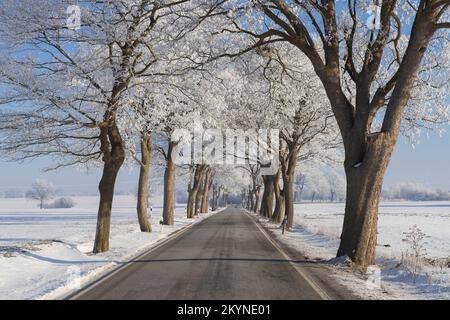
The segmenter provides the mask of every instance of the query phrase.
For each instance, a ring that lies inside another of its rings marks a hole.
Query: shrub
[[[72,198],[68,197],[62,197],[57,199],[51,203],[46,205],[45,208],[52,209],[58,209],[71,208],[75,206],[75,203]]]

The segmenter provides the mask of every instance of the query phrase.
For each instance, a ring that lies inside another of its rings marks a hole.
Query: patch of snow
[[[303,203],[295,205],[295,227],[282,236],[280,226],[261,218],[260,220],[282,241],[305,255],[309,259],[324,261],[334,270],[334,276],[338,281],[352,290],[355,294],[367,299],[450,299],[450,202],[424,202],[398,201],[381,203],[379,210],[378,229],[378,241],[376,261],[376,266],[370,267],[377,270],[375,281],[373,275],[364,274],[349,267],[351,263],[347,257],[335,258],[336,253],[339,246],[339,238],[343,222],[345,203]],[[424,244],[426,251],[426,257],[415,276],[402,257],[411,250],[408,243],[404,241],[405,235],[413,225],[417,225],[427,236]]]
[[[95,234],[98,197],[75,197],[76,207],[68,209],[37,209],[36,202],[23,199],[0,199],[0,299],[48,299],[59,298],[91,281],[152,247],[175,231],[201,220],[211,214],[202,214],[198,219],[187,219],[184,206],[176,208],[174,226],[159,226],[162,209],[153,207],[151,218],[153,233],[140,233],[136,215],[134,196],[116,196],[113,208],[110,239],[110,251],[95,255],[91,254]]]

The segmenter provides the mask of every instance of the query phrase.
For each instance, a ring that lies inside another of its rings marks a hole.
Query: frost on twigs
[[[429,238],[417,225],[413,225],[408,232],[404,232],[405,237],[403,240],[410,246],[406,251],[402,253],[402,263],[407,269],[411,274],[413,278],[414,284],[421,269],[424,265],[426,254],[426,246],[427,244],[426,239]]]

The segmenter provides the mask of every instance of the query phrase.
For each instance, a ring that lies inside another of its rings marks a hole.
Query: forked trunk
[[[138,187],[137,206],[137,210],[138,220],[141,232],[152,232],[151,225],[148,218],[148,185],[150,165],[151,153],[151,139],[150,135],[144,134],[141,138],[141,152],[140,169]]]
[[[164,188],[163,211],[163,225],[174,225],[174,218],[175,196],[175,180],[176,166],[173,160],[173,154],[177,143],[169,140],[165,171],[164,176]]]
[[[347,181],[347,196],[344,223],[341,237],[341,241],[337,256],[348,255],[357,266],[364,268],[374,263],[377,240],[377,222],[379,201],[385,172],[392,154],[396,142],[386,133],[379,133],[369,138],[367,149],[362,162],[358,163],[352,163],[347,160],[345,165]]]
[[[100,198],[97,221],[96,234],[94,244],[93,253],[97,253],[104,252],[109,250],[109,236],[110,230],[111,212],[113,200],[115,183],[118,173],[125,159],[125,154],[123,142],[116,125],[113,119],[114,115],[108,114],[105,118],[110,120],[109,125],[100,127],[100,134],[101,150],[103,154],[103,160],[104,164],[102,176],[99,185]]]

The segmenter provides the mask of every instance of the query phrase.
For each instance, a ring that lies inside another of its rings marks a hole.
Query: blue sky
[[[404,138],[400,139],[386,175],[385,185],[390,186],[400,182],[418,182],[434,188],[439,188],[445,190],[450,190],[450,133],[446,133],[441,137],[434,133],[428,138],[422,137],[419,144],[414,149]],[[47,173],[42,172],[41,169],[50,165],[52,160],[46,159],[37,159],[37,160],[20,164],[0,161],[0,191],[15,189],[22,191],[29,189],[30,184],[37,178],[44,178],[54,183],[56,187],[63,189],[66,193],[77,192],[96,192],[101,170],[93,169],[89,172],[80,171],[74,168],[67,168]],[[137,169],[131,170],[124,166],[119,175],[117,186],[117,190],[122,191],[134,190],[137,182]]]

